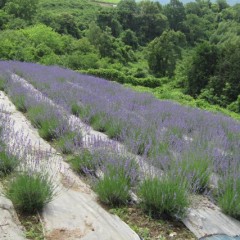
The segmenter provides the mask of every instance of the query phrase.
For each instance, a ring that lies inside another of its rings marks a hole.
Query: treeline
[[[171,0],[169,4],[162,6],[159,2],[145,1],[137,2],[133,0],[121,0],[115,8],[102,7],[96,3],[84,0],[0,0],[0,58],[5,60],[10,59],[48,64],[57,64],[74,69],[91,73],[124,83],[130,83],[150,87],[158,87],[163,84],[168,84],[195,98],[205,100],[212,104],[216,104],[240,113],[240,3],[230,7],[225,0],[217,0],[215,4],[207,0],[198,0],[184,5],[178,0]]]

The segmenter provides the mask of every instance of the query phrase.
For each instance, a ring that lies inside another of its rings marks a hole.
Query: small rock
[[[173,237],[177,235],[177,233],[175,232],[173,232],[168,235],[171,237]]]

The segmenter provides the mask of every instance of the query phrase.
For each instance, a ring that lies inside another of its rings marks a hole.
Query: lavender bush
[[[170,217],[175,217],[179,218],[185,215],[186,210],[189,205],[187,190],[187,183],[178,177],[169,176],[165,176],[160,179],[155,177],[155,178],[146,179],[140,184],[139,188],[138,193],[142,201],[142,205],[145,210],[151,215],[155,217],[161,216]]]

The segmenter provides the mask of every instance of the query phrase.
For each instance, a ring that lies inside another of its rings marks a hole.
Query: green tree
[[[120,22],[123,27],[123,29],[130,29],[134,31],[135,30],[138,28],[136,18],[136,14],[137,14],[139,9],[138,8],[137,3],[134,1],[136,0],[122,0],[118,3],[117,8],[118,18]]]
[[[213,76],[215,71],[218,58],[218,50],[216,46],[212,45],[208,42],[203,42],[197,46],[194,54],[191,66],[187,75],[188,82],[187,93],[195,97],[207,86],[210,77]]]
[[[123,42],[127,45],[131,46],[134,50],[136,50],[138,46],[138,38],[136,36],[135,32],[131,31],[133,30],[128,29],[122,32],[124,33],[121,34],[121,38]]]
[[[185,9],[183,3],[178,0],[170,0],[170,3],[165,6],[164,9],[164,13],[167,17],[168,19],[170,28],[176,31],[181,30],[182,30],[182,26],[184,19],[185,21],[186,16]]]
[[[0,9],[4,7],[7,1],[8,0],[0,0]]]
[[[221,47],[221,53],[216,67],[214,79],[213,77],[208,86],[214,89],[214,93],[219,97],[224,107],[232,102],[236,101],[240,92],[240,82],[239,78],[240,74],[240,37],[236,35],[236,37],[225,42]]]
[[[141,1],[138,5],[139,9],[139,13],[137,15],[137,19],[139,28],[137,30],[137,35],[141,42],[142,43],[144,44],[148,42],[161,35],[166,28],[168,27],[168,23],[167,18],[166,16],[162,14],[162,6],[157,2],[145,1]]]
[[[12,14],[16,17],[19,18],[21,18],[27,21],[32,21],[37,11],[37,8],[39,0],[7,0],[7,1],[4,7],[7,13]]]
[[[114,37],[118,37],[120,34],[122,30],[122,27],[119,21],[118,22],[116,11],[115,11],[111,9],[104,9],[100,11],[97,17],[97,18],[96,22],[98,26],[100,26],[101,29],[104,30],[108,27],[111,29],[112,34]]]
[[[148,49],[149,53],[148,58],[148,62],[149,68],[156,76],[163,77],[167,76],[172,78],[174,71],[177,60],[181,57],[181,52],[182,48],[185,44],[185,36],[182,32],[178,31],[176,32],[172,30],[170,30],[163,32],[163,33],[160,37],[156,38],[149,44]]]

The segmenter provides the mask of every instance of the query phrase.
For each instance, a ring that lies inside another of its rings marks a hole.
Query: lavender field
[[[175,216],[181,215],[189,204],[188,195],[194,193],[205,194],[221,207],[224,212],[240,219],[240,179],[239,175],[240,165],[240,123],[226,116],[184,106],[168,101],[159,101],[149,94],[135,92],[117,83],[107,81],[103,79],[82,74],[55,66],[49,67],[35,64],[10,61],[1,61],[0,66],[0,87],[5,90],[19,110],[23,111],[35,127],[39,129],[40,136],[49,141],[53,141],[63,154],[73,154],[78,152],[73,161],[73,166],[81,166],[81,172],[92,172],[105,161],[109,163],[102,168],[105,174],[104,181],[100,181],[94,186],[102,201],[111,204],[119,204],[128,201],[130,188],[139,195],[147,208],[154,212],[166,213]],[[164,176],[158,176],[140,175],[137,171],[138,167],[131,157],[117,157],[113,154],[107,154],[102,151],[97,151],[92,155],[85,150],[79,153],[78,149],[83,149],[81,126],[77,127],[68,121],[72,114],[76,116],[96,130],[104,133],[112,139],[122,143],[129,152],[140,156],[150,165],[164,172]],[[113,185],[112,178],[117,175],[118,180],[112,188],[124,189],[121,196],[109,198],[110,193],[105,192],[107,186]],[[37,95],[28,85],[16,80],[16,75],[24,79],[43,95]],[[210,186],[213,175],[217,181],[217,186]],[[167,206],[169,199],[173,199],[171,207]]]

